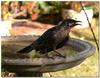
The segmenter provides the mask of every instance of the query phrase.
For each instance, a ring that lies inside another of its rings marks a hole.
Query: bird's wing
[[[65,30],[63,26],[59,26],[61,27],[57,26],[55,27],[54,27],[48,30],[44,33],[42,33],[44,34],[40,36],[37,40],[32,43],[32,46],[35,47],[36,50],[38,51],[42,49],[42,50],[45,49],[50,49],[50,50],[55,48],[58,47],[56,46],[60,44],[58,43],[60,43],[66,38],[68,31]],[[49,50],[48,50],[48,51],[49,51]]]
[[[55,31],[56,27],[54,27],[46,31],[45,33],[42,34],[35,42],[32,43],[38,47],[40,47],[40,46],[47,46],[51,44],[52,45],[55,42],[55,38],[54,38],[55,33],[57,32]],[[52,44],[51,43],[52,43]]]

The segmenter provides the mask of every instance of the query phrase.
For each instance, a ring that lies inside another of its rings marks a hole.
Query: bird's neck
[[[65,26],[64,26],[60,26],[60,29],[69,31],[70,33],[71,27]]]
[[[71,28],[66,26],[61,26],[57,28],[59,29],[59,31],[63,33],[63,35],[69,36],[69,35]]]

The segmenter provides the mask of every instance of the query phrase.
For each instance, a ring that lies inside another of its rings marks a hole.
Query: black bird
[[[76,26],[77,25],[81,25],[78,23],[82,21],[78,21],[71,19],[67,19],[62,21],[58,24],[58,25],[54,27],[49,29],[45,32],[36,40],[31,44],[28,46],[17,52],[20,53],[28,53],[34,49],[40,53],[43,54],[47,53],[51,51],[54,51],[59,48],[63,46],[64,46],[64,44],[68,41],[69,37],[69,33],[72,27]]]

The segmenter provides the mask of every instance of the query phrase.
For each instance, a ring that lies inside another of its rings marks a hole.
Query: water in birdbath
[[[2,58],[37,58],[35,57],[41,58],[39,57],[44,57],[44,55],[40,54],[41,53],[34,51],[36,50],[33,50],[30,52],[26,54],[21,54],[16,52],[23,48],[26,46],[15,44],[3,44],[2,47]],[[58,52],[64,55],[69,55],[73,54],[78,53],[78,51],[73,49],[73,48],[69,46],[65,46],[61,48],[56,50]],[[56,52],[52,51],[50,53],[49,51],[47,55],[50,57],[56,56],[58,54]]]

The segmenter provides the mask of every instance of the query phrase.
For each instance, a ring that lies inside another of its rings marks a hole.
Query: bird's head
[[[65,19],[67,20],[63,20],[60,24],[60,25],[70,27],[71,28],[77,25],[81,25],[81,21],[77,21],[73,19]]]

